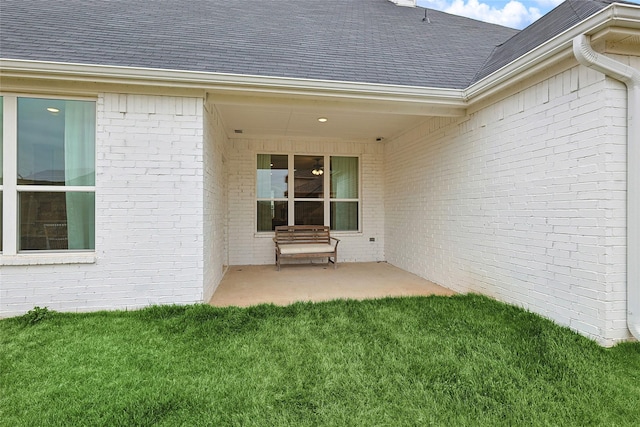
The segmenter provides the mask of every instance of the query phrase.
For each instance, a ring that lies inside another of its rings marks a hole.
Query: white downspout
[[[640,340],[640,116],[640,71],[594,51],[590,44],[590,39],[585,35],[579,35],[573,39],[573,51],[579,63],[625,83],[628,91],[627,123],[627,324],[630,331],[635,338]]]

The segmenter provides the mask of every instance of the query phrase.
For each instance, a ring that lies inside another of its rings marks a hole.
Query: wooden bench
[[[297,226],[276,226],[273,240],[275,243],[275,260],[279,272],[282,258],[313,258],[318,257],[327,258],[329,263],[333,263],[335,268],[337,268],[337,247],[340,240],[330,236],[330,228],[327,226],[299,225]]]

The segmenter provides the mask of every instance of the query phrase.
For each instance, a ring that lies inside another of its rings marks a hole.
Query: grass
[[[298,303],[288,307],[216,308],[203,305],[155,307],[133,312],[105,312],[86,314],[53,313],[39,308],[24,316],[0,321],[0,426],[159,425],[320,426],[513,425],[636,425],[640,417],[640,343],[626,343],[607,350],[585,338],[526,311],[476,295],[459,296],[395,298],[357,302]]]

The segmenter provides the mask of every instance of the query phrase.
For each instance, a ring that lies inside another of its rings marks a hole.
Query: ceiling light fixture
[[[316,162],[311,172],[312,174],[316,176],[320,176],[323,175],[324,172],[322,167],[319,163],[320,158],[315,158]]]
[[[328,118],[324,117],[319,117],[317,120],[319,121],[317,122],[324,123],[328,122]]]
[[[56,114],[60,112],[61,111],[57,108],[51,107],[49,107],[45,109],[47,110],[47,111],[51,113]]]

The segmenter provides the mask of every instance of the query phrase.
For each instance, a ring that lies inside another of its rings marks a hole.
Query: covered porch
[[[362,263],[340,263],[337,269],[324,263],[302,264],[283,264],[281,271],[277,271],[274,265],[230,266],[227,272],[210,300],[210,304],[216,306],[250,306],[265,303],[284,305],[300,302],[311,301],[315,302],[337,299],[364,299],[405,296],[432,295],[452,295],[456,293],[384,262],[364,262]]]
[[[358,83],[340,85],[333,93],[322,82],[313,82],[304,88],[288,88],[286,94],[258,86],[252,95],[226,89],[209,89],[205,98],[204,119],[204,198],[205,216],[204,233],[205,285],[204,300],[216,306],[247,306],[264,303],[285,305],[300,301],[321,301],[335,299],[363,299],[415,295],[450,295],[454,293],[407,271],[418,271],[402,264],[405,251],[413,252],[413,246],[387,247],[387,238],[394,235],[397,222],[406,225],[404,208],[413,206],[415,192],[393,193],[404,200],[388,204],[385,189],[389,183],[406,182],[405,158],[395,158],[404,152],[402,139],[399,148],[387,146],[422,126],[445,126],[466,115],[466,106],[461,91],[449,89],[436,90],[390,85],[381,92],[381,86]],[[330,225],[332,237],[340,239],[339,266],[336,271],[321,264],[286,265],[279,274],[273,264],[273,226],[282,225]],[[420,174],[419,178],[418,188],[424,187]],[[295,83],[288,80],[282,85]]]

